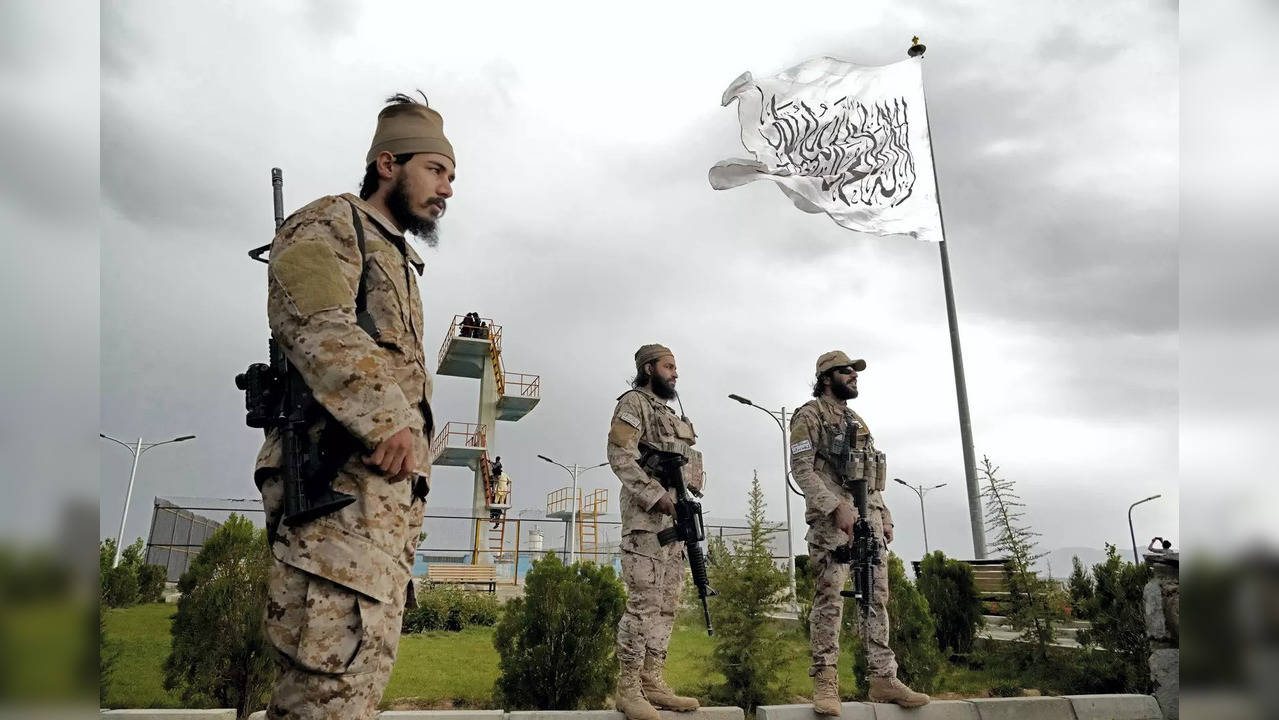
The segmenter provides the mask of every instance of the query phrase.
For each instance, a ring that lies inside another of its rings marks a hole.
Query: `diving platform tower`
[[[480,379],[479,402],[477,422],[447,422],[440,428],[431,445],[431,465],[468,467],[474,471],[472,514],[475,518],[472,564],[499,564],[507,562],[505,511],[511,507],[509,490],[503,498],[497,497],[497,477],[493,477],[490,450],[495,447],[496,422],[517,422],[535,408],[540,400],[540,377],[536,375],[506,372],[502,357],[502,327],[489,318],[482,318],[483,326],[477,327],[466,324],[463,316],[455,315],[439,354],[437,375]],[[496,522],[487,519],[490,511],[502,511],[502,518]]]

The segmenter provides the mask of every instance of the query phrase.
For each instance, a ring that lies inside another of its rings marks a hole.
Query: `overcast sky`
[[[856,407],[889,457],[890,477],[944,487],[928,496],[929,544],[959,557],[972,554],[938,246],[908,239],[862,236],[800,212],[769,182],[716,193],[705,173],[718,160],[741,155],[735,109],[718,106],[722,90],[743,71],[765,76],[820,54],[872,65],[899,61],[916,33],[929,47],[923,71],[955,284],[976,449],[1016,482],[1043,547],[1128,545],[1127,506],[1152,494],[1164,497],[1135,511],[1139,541],[1159,534],[1178,541],[1178,34],[1176,5],[1143,1],[1047,4],[970,2],[851,9],[847,3],[735,4],[732,15],[695,4],[649,4],[634,12],[587,3],[566,6],[314,3],[103,3],[101,19],[101,430],[123,440],[199,436],[146,454],[139,469],[126,537],[145,535],[154,496],[255,497],[250,473],[261,434],[246,427],[233,375],[265,354],[265,272],[243,253],[271,238],[270,167],[284,168],[286,209],[357,187],[377,111],[392,92],[422,88],[442,114],[458,158],[456,193],[422,281],[428,357],[434,358],[453,315],[475,310],[503,325],[506,369],[542,375],[543,401],[520,423],[499,423],[492,448],[513,475],[515,505],[535,508],[569,476],[534,455],[590,465],[603,460],[608,419],[641,343],[663,342],[676,352],[684,408],[697,427],[708,473],[707,514],[741,516],[752,470],[765,482],[770,518],[782,518],[781,436],[772,420],[725,397],[734,392],[776,409],[805,402],[816,355],[837,347],[868,361]],[[101,441],[101,533],[115,535],[129,472],[128,452]],[[474,421],[478,382],[439,376],[433,403],[438,420]],[[915,558],[923,551],[918,501],[912,492],[890,483],[900,554]],[[435,469],[431,505],[467,506],[473,477],[465,468]],[[619,486],[602,468],[582,476],[585,488]],[[801,548],[802,498],[791,503]]]

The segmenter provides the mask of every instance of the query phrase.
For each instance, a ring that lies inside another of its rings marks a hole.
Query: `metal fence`
[[[478,561],[495,565],[500,583],[518,584],[535,561],[553,553],[566,560],[571,558],[612,565],[620,572],[621,517],[611,513],[595,517],[595,545],[571,549],[568,520],[546,517],[546,508],[511,509],[497,529],[489,515],[475,516],[469,508],[428,507],[423,517],[422,534],[416,552],[414,575],[426,575],[430,564],[441,563],[471,564],[477,561],[474,550],[477,537],[482,551]],[[265,520],[259,499],[157,498],[147,561],[168,566],[170,579],[176,581],[208,537],[221,523],[205,515],[225,516],[237,512],[261,526]],[[750,536],[746,520],[707,518],[705,528],[707,539],[718,538],[730,544]],[[784,527],[771,523],[767,529],[770,553],[779,566],[787,561]],[[502,540],[500,552],[495,552],[499,536]],[[589,516],[578,521],[590,525]]]

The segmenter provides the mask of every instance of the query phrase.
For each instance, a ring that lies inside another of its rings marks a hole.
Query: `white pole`
[[[117,567],[121,556],[122,547],[128,510],[130,505],[131,497],[142,447],[142,437],[139,437],[135,448],[129,448],[133,454],[133,462],[120,524],[120,526],[112,567]]]
[[[780,422],[783,444],[783,489],[785,500],[786,526],[786,543],[788,556],[787,560],[788,576],[792,597],[792,605],[797,609],[798,603],[795,569],[795,555],[793,551],[792,528],[789,477],[789,452],[788,435],[785,428],[785,408],[784,405],[781,409],[781,422]]]
[[[578,465],[574,462],[571,473],[573,478],[572,491],[572,505],[570,517],[570,556],[569,565],[576,561],[577,548],[576,533],[577,514],[580,508],[580,503],[578,497],[578,479],[581,469]]]

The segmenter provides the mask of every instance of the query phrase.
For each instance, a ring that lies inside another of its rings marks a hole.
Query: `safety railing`
[[[582,500],[581,509],[582,513],[588,515],[600,515],[608,512],[608,490],[604,488],[598,488],[586,494]]]
[[[517,395],[522,397],[533,398],[540,398],[540,376],[531,374],[508,372],[504,374],[504,383],[506,390],[503,394]]]
[[[482,326],[476,326],[466,323],[464,315],[455,315],[450,326],[438,355],[438,362],[443,363],[445,357],[451,341],[456,338],[487,339],[493,343],[493,347],[500,353],[501,347],[501,326],[497,325],[491,318],[480,318]]]
[[[547,515],[564,512],[573,512],[575,506],[572,487],[564,487],[548,494],[547,499]],[[578,496],[580,499],[580,490]]]
[[[431,443],[431,456],[434,460],[448,445],[462,445],[460,446],[482,448],[486,446],[486,430],[484,425],[479,423],[467,423],[452,421],[445,424]]]

